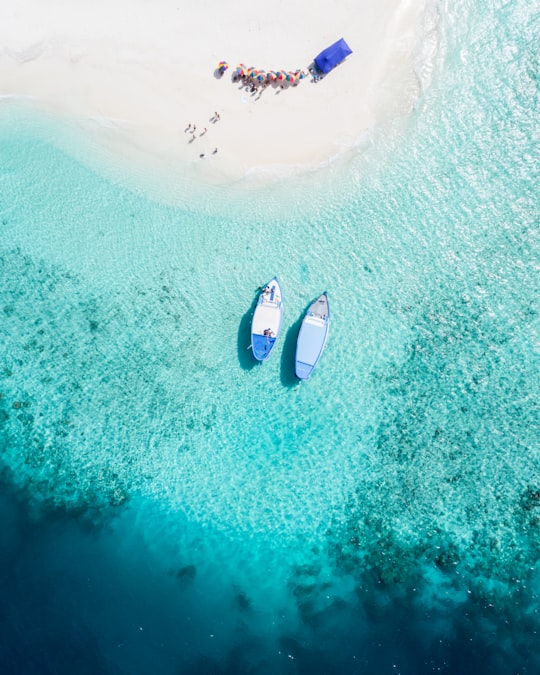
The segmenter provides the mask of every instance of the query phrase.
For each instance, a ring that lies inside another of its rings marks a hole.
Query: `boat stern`
[[[254,358],[260,361],[264,361],[269,357],[270,353],[273,348],[276,341],[275,337],[266,336],[257,334],[252,334],[252,350]]]

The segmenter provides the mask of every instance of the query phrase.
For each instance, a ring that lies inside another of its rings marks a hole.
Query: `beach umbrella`
[[[293,81],[295,78],[293,73],[289,72],[288,72],[286,76],[286,80],[289,81]]]
[[[262,73],[259,73],[257,77],[257,78],[259,82],[263,82],[266,78],[266,75]]]
[[[277,79],[281,81],[285,79],[286,77],[286,73],[284,71],[280,71],[278,74]]]
[[[268,81],[272,81],[274,78],[274,76],[272,72],[267,72],[266,76],[266,80]]]
[[[218,65],[218,69],[223,73],[229,68],[228,63],[224,61],[220,61]]]
[[[299,79],[304,79],[306,75],[307,74],[303,71],[300,71],[299,75]]]

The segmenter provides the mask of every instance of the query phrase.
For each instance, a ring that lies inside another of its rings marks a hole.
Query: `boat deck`
[[[265,335],[265,331],[270,330],[272,334],[270,336],[276,336],[279,330],[281,319],[281,293],[278,285],[275,283],[266,287],[261,296],[259,303],[256,307],[254,314],[252,325],[252,333],[256,335]]]
[[[270,329],[275,334],[276,334],[280,324],[280,315],[281,311],[279,306],[274,303],[263,303],[257,307],[253,318],[252,329],[252,334],[264,335],[265,330]]]
[[[307,317],[316,317],[325,320],[329,313],[329,309],[327,295],[323,294],[310,306]]]

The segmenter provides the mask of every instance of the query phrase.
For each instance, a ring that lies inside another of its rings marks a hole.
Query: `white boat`
[[[295,364],[295,372],[297,377],[302,380],[308,380],[319,361],[327,342],[330,318],[330,312],[327,292],[323,292],[309,307],[302,322],[297,341]]]
[[[260,361],[265,361],[269,356],[274,346],[280,331],[283,311],[283,305],[281,289],[277,277],[274,277],[262,290],[257,303],[252,320],[251,337],[251,345],[254,358]]]

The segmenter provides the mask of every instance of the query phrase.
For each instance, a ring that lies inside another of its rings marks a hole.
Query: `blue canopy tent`
[[[345,59],[352,51],[343,38],[342,38],[321,52],[314,60],[316,67],[322,74],[326,74]]]

